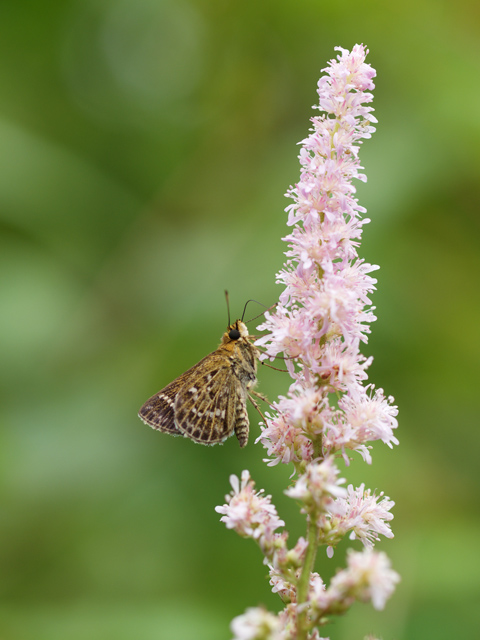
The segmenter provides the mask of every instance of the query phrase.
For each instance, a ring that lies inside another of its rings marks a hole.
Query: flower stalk
[[[318,547],[318,530],[314,516],[308,519],[307,536],[307,545],[304,562],[297,585],[297,606],[299,610],[297,621],[297,640],[303,640],[307,638],[308,628],[306,622],[307,608],[301,606],[306,604],[308,599],[308,592],[311,574],[312,574]]]

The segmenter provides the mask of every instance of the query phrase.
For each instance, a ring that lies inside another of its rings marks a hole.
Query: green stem
[[[307,602],[308,596],[310,577],[313,570],[318,546],[318,535],[316,521],[316,514],[314,511],[309,517],[307,533],[307,546],[304,564],[302,568],[301,574],[297,584],[297,606]],[[308,628],[306,624],[307,611],[306,609],[299,612],[297,616],[297,640],[305,640],[307,636]]]

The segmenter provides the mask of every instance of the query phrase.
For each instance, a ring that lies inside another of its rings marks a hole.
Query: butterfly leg
[[[287,369],[282,369],[278,368],[266,363],[266,361],[261,361],[261,365],[263,365],[267,367],[276,371],[285,372],[289,373]]]
[[[250,401],[254,407],[260,415],[266,426],[266,420],[258,405],[249,393],[248,397]],[[260,397],[264,399],[261,395],[257,393],[252,391],[252,393],[255,393],[255,395]]]
[[[265,395],[261,394],[256,391],[252,389],[249,391],[251,392],[249,393],[254,395],[270,406],[271,408],[275,409],[274,405],[271,403]]]

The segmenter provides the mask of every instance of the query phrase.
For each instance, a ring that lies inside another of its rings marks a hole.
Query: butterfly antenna
[[[246,310],[247,306],[250,302],[254,302],[266,308],[266,305],[264,305],[256,300],[250,299],[245,304],[243,312],[241,319],[242,323]]]
[[[278,303],[275,303],[269,307],[255,300],[249,300],[245,305],[244,311],[242,317],[242,321],[245,314],[246,308],[249,302],[255,302],[260,305],[264,307],[266,311],[259,314],[245,322],[245,324],[246,324],[254,320],[263,315],[264,315],[265,312],[270,310],[276,307]]]
[[[230,327],[230,318],[229,299],[229,295],[227,290],[225,290],[225,295],[227,308],[228,320],[228,325],[226,326]]]

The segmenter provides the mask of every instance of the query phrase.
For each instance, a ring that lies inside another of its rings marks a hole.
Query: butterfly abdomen
[[[234,430],[240,446],[241,448],[245,447],[248,442],[249,432],[249,422],[246,404],[245,398],[243,398],[237,402],[236,418]]]

